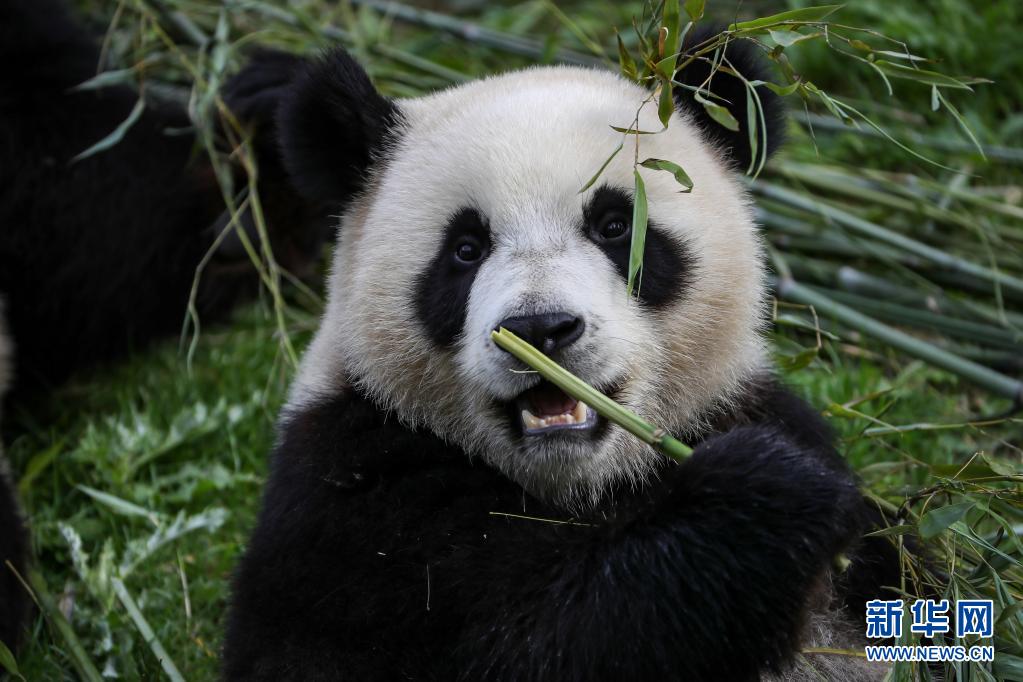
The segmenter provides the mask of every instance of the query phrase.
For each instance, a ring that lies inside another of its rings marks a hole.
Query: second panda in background
[[[278,113],[284,159],[297,188],[344,207],[325,315],[283,412],[260,520],[236,577],[225,651],[225,676],[232,680],[631,680],[880,679],[886,671],[851,657],[800,654],[806,646],[856,648],[861,628],[847,607],[879,595],[865,564],[865,502],[817,412],[784,389],[773,376],[763,335],[766,307],[764,254],[748,196],[734,172],[749,165],[747,134],[716,127],[681,87],[676,115],[662,134],[633,136],[592,187],[579,191],[622,138],[609,126],[629,127],[647,91],[609,72],[570,68],[537,68],[490,78],[416,99],[391,101],[381,97],[349,55],[339,50],[305,68]],[[685,464],[672,463],[523,367],[491,341],[490,331],[508,327],[595,387],[696,447]],[[625,295],[631,233],[634,143],[640,156],[678,161],[696,185],[684,195],[670,174],[644,171],[650,219],[639,299]],[[745,122],[746,92],[740,80],[719,72],[712,87]],[[751,81],[764,77],[755,53],[741,43],[728,47],[728,60]],[[762,89],[771,148],[780,139],[783,116],[775,96]],[[696,86],[707,80],[707,66],[697,62],[679,78]],[[639,130],[660,130],[653,105],[640,110]],[[832,575],[832,561],[844,550],[854,558],[850,573]]]
[[[185,106],[149,95],[137,118],[117,143],[92,155],[79,155],[123,124],[140,101],[140,92],[121,84],[92,89],[77,87],[95,77],[102,60],[99,41],[60,0],[0,0],[0,412],[31,414],[33,430],[41,428],[33,402],[52,398],[53,391],[73,373],[121,358],[162,337],[180,334],[199,264],[209,258],[196,289],[195,311],[205,324],[226,317],[235,304],[258,291],[259,276],[235,231],[226,231],[230,217],[214,168],[204,152]],[[314,270],[326,233],[326,211],[295,193],[280,162],[273,123],[275,103],[300,60],[286,55],[262,53],[224,85],[222,96],[238,122],[250,133],[259,168],[258,186],[269,239],[279,264],[297,275]],[[30,597],[22,582],[29,560],[29,537],[15,497],[16,470],[9,476],[0,446],[0,642],[14,651],[25,637]],[[241,210],[240,223],[257,248],[260,244],[252,210]],[[232,146],[218,138],[226,155],[234,156]],[[237,168],[238,185],[247,179]],[[5,433],[17,431],[4,421]]]

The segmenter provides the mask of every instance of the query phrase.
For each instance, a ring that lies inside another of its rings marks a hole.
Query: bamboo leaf
[[[750,152],[750,164],[746,172],[754,177],[758,176],[766,161],[766,154],[760,154],[758,130],[764,137],[765,151],[767,143],[766,137],[768,133],[760,99],[755,87],[748,80],[742,79],[747,91],[747,135]]]
[[[802,23],[812,23],[820,21],[842,7],[842,5],[824,5],[791,10],[766,17],[748,21],[731,24],[727,30],[734,32],[738,31],[747,32],[755,31],[760,32],[769,27],[789,22]]]
[[[905,535],[913,533],[915,530],[914,526],[907,524],[891,526],[864,534],[864,537],[884,537]]]
[[[825,35],[821,32],[817,32],[806,34],[801,33],[795,30],[779,29],[768,29],[769,36],[779,45],[784,48],[789,47],[805,40],[814,39]]]
[[[85,159],[110,148],[122,140],[132,126],[136,123],[143,113],[145,106],[144,100],[140,97],[126,119],[119,124],[112,132],[105,137],[82,152],[73,157],[69,163],[73,164]]]
[[[671,116],[674,112],[674,103],[672,83],[671,78],[665,78],[661,77],[661,91],[659,96],[658,109],[658,117],[663,126],[667,127],[670,121]]]
[[[940,87],[946,87],[958,89],[973,90],[969,86],[959,79],[937,72],[915,68],[881,59],[873,62],[876,67],[891,77],[911,80]]]
[[[550,0],[540,0],[558,20],[572,32],[575,37],[595,55],[601,59],[607,61],[609,66],[612,64],[599,41],[594,38],[578,23],[574,20],[553,2]]]
[[[111,582],[114,592],[145,642],[169,679],[173,682],[184,682],[184,678],[152,628],[144,616],[138,605],[120,578],[113,578]]]
[[[988,463],[975,458],[972,462],[965,466],[961,463],[932,465],[928,468],[931,474],[939,477],[950,478],[954,477],[958,480],[964,481],[1000,475],[992,470]],[[938,430],[944,430],[945,424],[911,424],[901,428],[897,433],[903,433],[915,431]],[[953,429],[958,428],[970,428],[969,423],[947,425]]]
[[[763,85],[779,96],[787,96],[793,93],[803,85],[802,81],[797,81],[784,86],[779,85],[768,81],[751,81],[751,85],[758,86]]]
[[[673,54],[660,60],[655,64],[654,69],[655,73],[663,79],[672,80],[674,76],[675,68],[677,64],[677,56]]]
[[[1003,476],[1011,476],[1018,475],[1023,472],[1019,471],[1008,462],[1004,462],[986,454],[982,454],[981,459],[986,463],[993,473]]]
[[[18,488],[19,492],[23,497],[27,497],[34,481],[53,461],[62,450],[65,444],[63,440],[59,440],[43,451],[34,455],[29,461],[25,468],[24,472],[18,482]]]
[[[663,129],[658,131],[650,131],[640,130],[611,125],[610,127],[614,130],[621,133],[631,135],[654,135],[663,132]]]
[[[154,512],[110,494],[109,494],[81,484],[75,487],[110,509],[116,513],[126,516],[131,516],[145,518],[156,525],[158,522],[158,517]]]
[[[821,329],[810,322],[801,318],[792,315],[784,314],[779,314],[774,319],[775,325],[795,328],[821,335],[823,337],[833,341],[837,341],[841,338],[825,330]]]
[[[699,92],[695,92],[694,97],[704,108],[712,119],[729,130],[736,132],[739,130],[739,123],[728,109],[705,98]]]
[[[883,50],[873,50],[871,47],[871,52],[876,55],[880,55],[907,60],[911,62],[930,62],[934,60],[923,57],[903,52]]]
[[[979,536],[976,532],[960,520],[955,522],[949,526],[950,530],[960,537],[968,540],[971,544],[1003,559],[1010,564],[1015,567],[1023,568],[1023,563],[1013,557],[992,544],[984,538]]]
[[[904,144],[890,134],[886,130],[860,111],[846,103],[839,102],[825,95],[822,91],[818,90],[816,94],[821,95],[828,103],[829,108],[836,107],[838,111],[842,111],[842,116],[848,118],[847,110],[855,115],[883,137],[888,140],[907,153],[925,162],[947,171],[958,173],[956,169],[925,156]]]
[[[926,540],[932,539],[964,517],[967,512],[975,506],[975,502],[969,501],[949,505],[927,512],[921,519],[918,526],[921,537]]]
[[[847,125],[852,126],[855,124],[854,119],[850,116],[839,106],[838,102],[810,82],[806,82],[803,84],[806,91],[819,97],[831,114]]]
[[[624,139],[617,146],[607,159],[603,163],[597,171],[578,192],[583,193],[593,185],[599,178],[607,167],[622,149],[624,145]]]
[[[639,47],[640,63],[642,67],[641,77],[645,77],[649,75],[649,65],[655,57],[652,53],[652,46],[647,38],[648,32],[641,29],[637,22],[636,17],[632,17],[632,22],[634,30],[639,42]]]
[[[993,663],[994,672],[998,680],[1016,680],[1023,679],[1023,658],[1016,656],[1004,651],[996,651]]]
[[[636,63],[626,47],[625,46],[620,34],[616,31],[616,35],[619,54],[619,64],[622,75],[634,81],[639,79]]]
[[[653,158],[648,158],[640,163],[641,166],[655,170],[665,171],[671,173],[675,179],[683,188],[682,193],[690,193],[693,187],[693,182],[681,166],[673,162],[665,160]]]
[[[0,668],[6,670],[12,676],[24,681],[25,678],[21,675],[14,655],[4,642],[0,640]]]
[[[864,59],[856,56],[855,58],[865,63],[874,70],[875,70],[884,83],[889,96],[894,96],[894,91],[890,82],[884,70],[880,69],[875,62],[868,59]]]
[[[933,87],[934,95],[936,100],[947,109],[957,122],[963,131],[980,154],[986,161],[986,155],[982,146],[957,108],[953,106],[937,87]]]
[[[632,233],[627,282],[627,290],[630,296],[639,294],[636,289],[637,277],[641,269],[645,247],[645,240],[648,221],[648,209],[646,192],[644,183],[638,169],[634,169],[635,189],[633,202],[634,206],[632,224]]]
[[[665,0],[663,11],[663,24],[666,30],[664,47],[660,55],[663,58],[671,57],[674,60],[674,55],[679,51],[681,34],[680,0]]]
[[[817,358],[819,353],[818,348],[814,347],[809,347],[793,355],[780,355],[777,360],[777,364],[782,371],[786,373],[790,373],[798,371],[808,366]]]
[[[132,84],[135,80],[136,76],[136,68],[125,68],[116,70],[104,71],[71,88],[71,92],[89,91],[102,89],[108,87]]]
[[[685,0],[684,4],[684,8],[691,21],[695,23],[703,17],[705,9],[705,0]]]

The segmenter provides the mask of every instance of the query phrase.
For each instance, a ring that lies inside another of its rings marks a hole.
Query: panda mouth
[[[591,431],[597,427],[600,419],[597,413],[585,403],[570,396],[548,381],[543,382],[521,394],[515,401],[516,411],[523,434],[527,436],[537,436],[559,431]]]

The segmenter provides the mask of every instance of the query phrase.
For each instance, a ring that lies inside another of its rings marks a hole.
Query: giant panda
[[[860,543],[867,507],[819,414],[783,386],[772,372],[764,337],[766,309],[764,250],[740,174],[751,161],[744,123],[735,134],[713,123],[682,86],[667,130],[630,137],[591,187],[580,191],[617,145],[637,114],[640,131],[662,129],[645,89],[606,70],[543,66],[494,76],[418,98],[393,100],[380,96],[356,61],[339,48],[302,69],[277,113],[283,156],[294,181],[312,200],[332,202],[342,211],[325,312],[282,411],[261,513],[235,577],[222,659],[227,680],[874,680],[886,671],[854,656],[803,653],[804,648],[856,649],[863,626],[844,605],[873,590]],[[610,396],[696,448],[682,465],[668,460],[527,369],[490,339],[495,328],[507,327]],[[650,221],[638,299],[626,293],[636,159],[671,159],[684,167],[695,186],[684,194],[669,173],[643,170]],[[726,51],[730,64],[752,82],[765,79],[755,46],[733,42]],[[735,76],[717,73],[711,88],[745,122],[746,88]],[[760,87],[768,129],[759,146],[774,151],[785,116],[774,95]],[[703,85],[710,67],[698,62],[677,77],[685,85]]]
[[[203,322],[223,318],[235,302],[258,289],[258,276],[233,231],[213,249],[215,240],[229,224],[229,216],[211,164],[200,147],[184,105],[149,94],[145,110],[117,145],[77,162],[72,159],[116,129],[127,118],[139,95],[126,85],[92,90],[75,89],[94,76],[102,60],[96,39],[58,0],[0,0],[0,399],[9,387],[8,412],[12,400],[28,411],[73,372],[124,356],[158,337],[180,333],[198,264],[210,254],[195,303]],[[301,275],[317,262],[326,229],[319,217],[323,208],[295,193],[278,157],[272,113],[299,59],[279,53],[261,53],[224,88],[224,99],[252,136],[259,164],[259,186],[273,250],[281,266]],[[13,649],[22,632],[29,597],[14,571],[24,574],[29,544],[6,466],[0,450],[0,642]],[[241,215],[241,226],[259,246],[251,212]]]

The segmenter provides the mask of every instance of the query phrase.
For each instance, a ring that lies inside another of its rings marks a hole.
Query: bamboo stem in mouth
[[[651,424],[633,412],[604,395],[556,363],[533,346],[503,327],[491,333],[491,337],[497,345],[514,356],[569,395],[591,407],[600,415],[618,425],[653,447],[659,452],[680,462],[692,455],[692,448],[671,436],[665,429]]]

